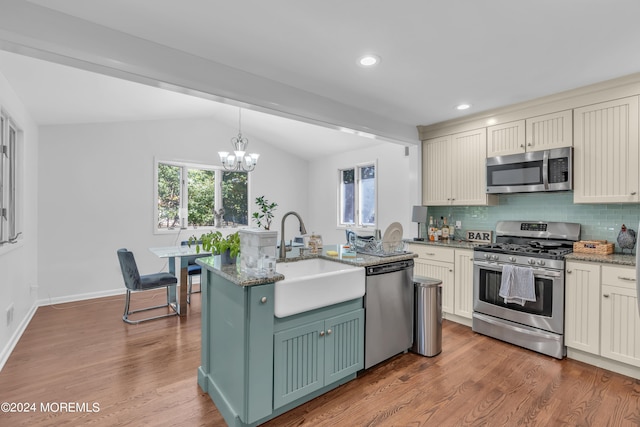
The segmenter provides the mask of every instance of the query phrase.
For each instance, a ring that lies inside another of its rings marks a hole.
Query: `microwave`
[[[487,158],[486,169],[487,193],[513,193],[559,191],[572,190],[572,164],[573,150],[571,146],[563,148],[530,152]]]

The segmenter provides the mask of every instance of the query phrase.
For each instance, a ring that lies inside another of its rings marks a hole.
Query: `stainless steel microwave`
[[[486,165],[487,193],[512,193],[558,191],[572,190],[572,164],[573,150],[571,146],[563,148],[530,152],[487,158]]]

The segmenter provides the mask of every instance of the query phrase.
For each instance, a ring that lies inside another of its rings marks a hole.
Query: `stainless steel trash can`
[[[419,354],[430,357],[437,355],[442,351],[442,280],[418,276],[414,276],[414,285],[415,289],[414,298],[414,340],[412,351]]]

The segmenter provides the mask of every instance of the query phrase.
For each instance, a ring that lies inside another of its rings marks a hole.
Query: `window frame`
[[[185,177],[184,172],[190,168],[195,169],[210,170],[215,172],[215,196],[214,209],[218,210],[223,207],[222,188],[222,176],[224,172],[233,172],[226,170],[220,166],[190,161],[174,160],[165,160],[158,158],[154,158],[154,174],[153,181],[154,189],[153,230],[154,234],[166,234],[179,233],[185,230],[193,231],[196,230],[201,230],[205,231],[214,229],[218,230],[223,229],[233,230],[250,225],[251,217],[252,216],[250,203],[251,197],[250,190],[251,174],[247,173],[247,225],[240,225],[237,227],[227,227],[217,228],[213,225],[201,226],[196,227],[186,224],[185,229],[181,226],[183,218],[182,215],[187,208],[188,198],[188,183],[184,178],[180,185],[180,207],[178,208],[180,217],[180,224],[172,228],[158,228],[158,172],[159,164],[164,164],[181,168],[181,178]],[[187,213],[187,222],[188,220],[188,211]]]
[[[363,162],[338,168],[337,173],[337,225],[338,229],[357,229],[366,230],[377,229],[378,221],[378,176],[379,172],[377,159],[372,161]],[[361,190],[361,171],[368,167],[373,167],[375,172],[374,179],[374,207],[375,219],[373,224],[363,224],[361,221],[360,204],[362,199]],[[342,222],[343,202],[342,185],[343,171],[354,169],[354,185],[355,183],[354,194],[355,220],[353,224]]]
[[[23,132],[6,110],[0,108],[0,247],[3,253],[5,248],[22,240],[21,226],[22,222],[22,171],[22,150]]]

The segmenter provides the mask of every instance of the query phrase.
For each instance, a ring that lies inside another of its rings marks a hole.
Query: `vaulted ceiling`
[[[264,105],[252,113],[262,132],[278,131],[273,140],[289,140],[292,149],[311,157],[327,153],[313,152],[312,146],[323,140],[346,138],[330,150],[345,150],[345,146],[371,143],[370,139],[336,129],[366,130],[387,140],[417,143],[416,125],[426,125],[563,91],[640,71],[640,24],[640,3],[636,0],[483,0],[402,1],[364,0],[307,2],[296,0],[256,0],[230,1],[192,0],[173,1],[165,0],[0,0],[0,6],[27,2],[31,7],[76,18],[85,25],[109,29],[185,53],[292,90],[298,97],[313,100],[303,109],[296,105],[274,106],[272,114]],[[40,123],[47,124],[125,117],[200,115],[223,111],[232,127],[236,121],[236,110],[228,105],[213,106],[211,101],[128,82],[54,64],[41,64],[36,60],[2,52],[0,56],[0,72],[6,76]],[[332,123],[312,106],[325,102],[357,113],[343,123]],[[382,58],[378,66],[368,69],[357,65],[357,58],[370,52]],[[0,17],[0,43],[9,24]],[[471,108],[462,112],[453,108],[460,103],[471,103]],[[8,50],[18,51],[14,38]],[[58,101],[56,109],[47,103],[54,99]],[[98,97],[105,102],[90,102]]]

